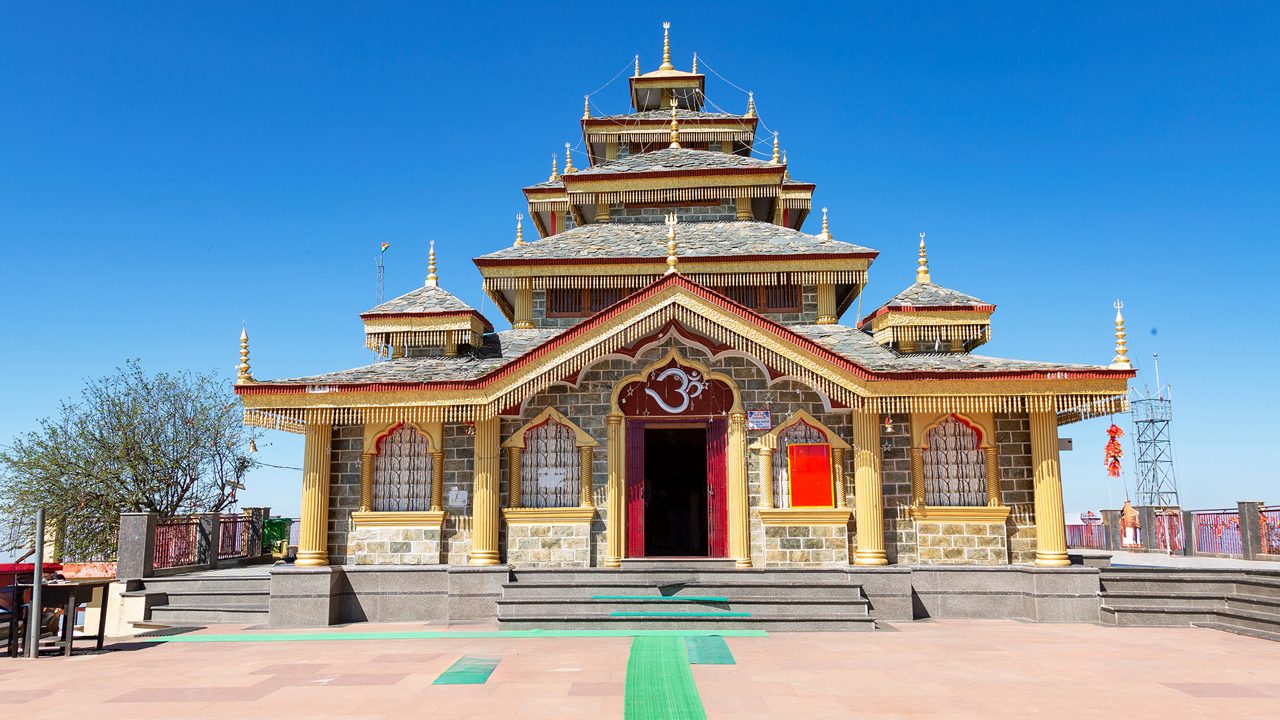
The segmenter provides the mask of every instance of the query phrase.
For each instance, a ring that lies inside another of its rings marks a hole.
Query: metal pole
[[[38,658],[39,643],[41,632],[42,610],[42,575],[44,555],[44,539],[45,511],[42,507],[36,512],[33,580],[30,603],[28,607],[27,620],[27,628],[26,653],[28,658]]]

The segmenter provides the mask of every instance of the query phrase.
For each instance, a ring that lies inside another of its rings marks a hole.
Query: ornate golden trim
[[[1009,506],[983,507],[955,507],[933,506],[910,507],[910,517],[915,520],[920,521],[991,523],[1003,523],[1009,515],[1010,510]]]
[[[574,506],[572,507],[544,508],[503,508],[502,513],[504,518],[508,525],[577,524],[590,525],[595,515],[595,507],[586,507]]]
[[[731,413],[743,413],[741,395],[736,383],[730,376],[712,371],[703,363],[685,357],[673,346],[662,358],[646,366],[638,373],[625,377],[614,385],[611,395],[610,404],[611,412],[620,414],[619,397],[622,390],[629,383],[646,381],[653,371],[664,366],[673,360],[680,365],[696,368],[702,372],[703,376],[709,380],[718,380],[725,383],[730,388],[733,398],[733,404],[729,411]]]
[[[442,527],[447,513],[443,511],[356,511],[351,513],[352,525],[357,528],[374,527]]]
[[[751,449],[759,450],[766,447],[777,450],[777,439],[781,433],[793,426],[802,422],[818,429],[827,437],[827,441],[832,447],[847,450],[851,449],[851,445],[804,409],[797,409],[791,413],[788,419],[778,425],[766,434],[761,436],[751,445]]]
[[[513,432],[509,438],[501,444],[503,448],[525,448],[524,436],[527,431],[550,420],[569,427],[575,433],[575,443],[577,447],[596,447],[600,443],[553,407],[547,407],[532,419]]]
[[[767,527],[784,527],[818,525],[831,525],[846,526],[851,519],[851,510],[845,506],[838,508],[760,508],[758,512],[762,524]]]

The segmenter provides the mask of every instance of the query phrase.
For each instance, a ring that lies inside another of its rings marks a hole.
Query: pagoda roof
[[[884,313],[893,311],[934,310],[946,310],[992,312],[996,306],[969,295],[929,282],[916,282],[886,302],[870,315],[863,319],[859,324],[864,324]]]
[[[762,221],[735,220],[729,221],[680,223],[676,229],[679,258],[740,258],[746,256],[852,256],[874,259],[878,252],[862,246],[808,234]],[[544,239],[482,255],[475,262],[482,267],[488,261],[511,261],[578,258],[601,259],[651,259],[667,257],[667,227],[664,223],[612,222],[579,226]]]
[[[363,313],[361,317],[375,315],[433,314],[448,313],[477,313],[475,309],[449,292],[437,286],[426,285],[383,303]]]
[[[756,124],[757,118],[722,112],[713,112],[683,109],[677,108],[676,117],[678,121],[695,120],[733,120]],[[636,120],[641,121],[656,120],[669,122],[671,115],[670,110],[655,109],[628,113],[616,114],[590,118],[584,118],[585,123],[593,120],[616,121]]]
[[[781,174],[786,166],[767,161],[716,151],[698,150],[683,148],[665,148],[659,150],[631,155],[609,162],[576,171],[561,177],[569,182],[574,178],[588,176],[594,177],[612,174],[738,169],[753,170],[775,170]]]

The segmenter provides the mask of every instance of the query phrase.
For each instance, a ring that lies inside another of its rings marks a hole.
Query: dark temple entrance
[[[644,429],[644,551],[646,556],[704,557],[709,554],[707,428],[703,427],[675,428],[652,427]]]

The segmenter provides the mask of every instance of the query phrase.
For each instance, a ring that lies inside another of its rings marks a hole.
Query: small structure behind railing
[[[1155,543],[1155,550],[1180,555],[1184,554],[1185,544],[1183,514],[1179,509],[1165,509],[1154,512],[1154,521],[1156,534]]]
[[[1274,556],[1280,556],[1280,506],[1270,506],[1260,508],[1260,549],[1262,554]]]
[[[237,515],[224,515],[219,518],[218,541],[218,559],[229,559],[246,557],[250,549],[249,536],[252,525],[252,517],[243,514]]]

